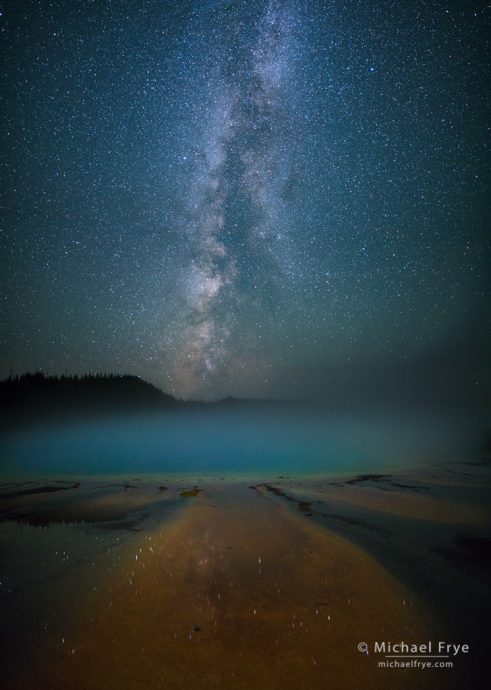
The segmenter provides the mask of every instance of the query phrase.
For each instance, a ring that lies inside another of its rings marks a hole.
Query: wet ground
[[[436,465],[420,471],[341,476],[197,477],[156,476],[28,478],[4,480],[0,485],[0,584],[2,672],[8,687],[14,689],[177,688],[238,688],[259,690],[273,688],[441,688],[488,687],[488,623],[491,612],[490,569],[491,538],[489,465],[485,463]],[[444,641],[469,645],[470,651],[442,661],[453,661],[453,668],[382,668],[390,652],[374,652],[375,641],[421,643]],[[357,651],[360,642],[366,642],[368,653]]]

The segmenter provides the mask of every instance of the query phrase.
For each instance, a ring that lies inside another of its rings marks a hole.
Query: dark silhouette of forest
[[[10,377],[0,382],[0,407],[3,422],[50,416],[61,416],[73,414],[91,414],[157,409],[180,405],[179,401],[138,377],[129,375],[102,374],[47,376],[40,372]]]
[[[292,402],[261,399],[240,399],[228,397],[216,401],[178,400],[137,376],[105,373],[97,374],[50,376],[40,372],[12,376],[0,382],[0,427],[5,429],[13,426],[50,421],[79,420],[88,418],[153,411],[178,410],[186,413],[198,409],[265,408],[288,407]]]

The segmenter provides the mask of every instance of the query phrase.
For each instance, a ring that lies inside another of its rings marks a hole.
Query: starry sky
[[[216,399],[226,395],[253,397],[313,397],[380,390],[390,394],[416,386],[440,396],[480,393],[489,382],[490,330],[487,145],[489,141],[486,42],[490,6],[483,2],[356,0],[79,0],[26,0],[20,3],[4,2],[1,11],[1,188],[2,334],[0,346],[1,376],[39,369],[55,374],[105,371],[134,373],[181,398]]]

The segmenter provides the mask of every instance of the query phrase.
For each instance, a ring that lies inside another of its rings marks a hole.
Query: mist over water
[[[144,414],[58,422],[18,429],[5,435],[0,443],[1,472],[10,474],[21,473],[163,473],[234,474],[348,472],[427,464],[440,460],[461,459],[471,446],[478,430],[475,425],[451,418],[420,415],[333,415],[321,407],[302,409],[286,406],[282,409],[264,407],[238,408],[232,406],[148,413]]]

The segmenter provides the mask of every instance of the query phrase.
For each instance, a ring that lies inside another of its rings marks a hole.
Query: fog
[[[205,406],[194,409],[162,411],[143,414],[65,421],[21,428],[5,433],[0,443],[0,458],[3,473],[157,473],[229,474],[346,472],[435,463],[441,460],[461,459],[472,450],[480,430],[475,423],[464,422],[461,416],[367,414],[361,415],[334,415],[321,406],[284,405],[279,407],[257,404],[249,406]]]

